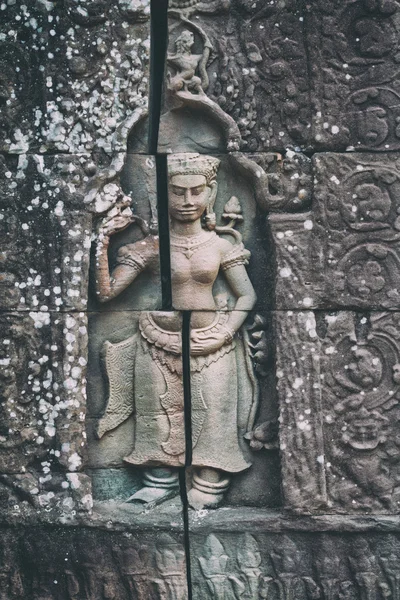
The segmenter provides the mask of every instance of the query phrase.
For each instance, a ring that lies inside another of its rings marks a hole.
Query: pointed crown
[[[180,153],[176,154],[173,154],[168,157],[168,174],[169,178],[175,175],[185,175],[189,174],[204,175],[208,184],[215,181],[219,165],[220,165],[220,160],[214,157],[205,155],[201,155],[197,153]]]

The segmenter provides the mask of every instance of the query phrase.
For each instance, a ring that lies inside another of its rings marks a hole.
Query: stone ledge
[[[0,511],[0,528],[14,529],[28,527],[45,527],[70,529],[78,526],[96,530],[123,532],[128,533],[147,530],[183,533],[183,516],[179,496],[152,509],[145,509],[141,506],[111,502],[95,502],[92,513],[62,513],[58,510],[20,510],[19,514],[15,511]]]
[[[216,511],[189,511],[189,528],[194,533],[203,533],[207,531],[220,532],[243,532],[263,534],[268,533],[291,532],[361,532],[367,532],[372,531],[385,533],[400,532],[400,517],[396,515],[331,515],[325,514],[305,516],[291,514],[279,511],[274,511],[255,508],[241,507],[233,508],[222,508]]]

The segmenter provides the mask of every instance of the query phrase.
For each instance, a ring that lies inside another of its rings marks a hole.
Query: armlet
[[[240,265],[247,265],[249,261],[251,255],[250,251],[247,250],[242,243],[233,247],[223,258],[221,262],[221,266],[222,270],[226,270],[235,266]]]
[[[128,266],[137,271],[141,272],[146,266],[145,260],[138,252],[129,250],[128,248],[122,247],[118,252],[116,261],[116,265],[124,265]]]

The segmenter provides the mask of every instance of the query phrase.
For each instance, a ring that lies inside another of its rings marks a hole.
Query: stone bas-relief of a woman
[[[98,433],[99,437],[118,426],[134,412],[135,416],[134,451],[123,460],[130,464],[143,467],[143,487],[129,500],[147,502],[158,502],[176,493],[178,481],[177,467],[185,466],[185,444],[182,363],[182,324],[180,311],[191,311],[190,359],[192,422],[192,487],[188,495],[190,504],[195,508],[218,506],[229,486],[231,476],[250,467],[249,453],[243,440],[244,434],[252,428],[257,405],[257,385],[253,371],[243,324],[257,298],[245,268],[250,254],[245,248],[238,233],[228,227],[217,228],[213,209],[217,192],[217,173],[220,161],[215,157],[184,153],[171,155],[168,162],[171,271],[174,312],[140,312],[138,333],[118,344],[105,343],[104,356],[110,387],[110,396],[104,416],[99,422]],[[120,214],[104,220],[100,232],[97,255],[97,294],[100,301],[105,302],[115,297],[134,281],[139,274],[158,260],[158,238],[154,235],[119,249],[116,265],[110,276],[108,262],[108,247],[110,235],[129,226],[133,216]],[[212,288],[220,272],[236,297],[234,311],[217,310]]]

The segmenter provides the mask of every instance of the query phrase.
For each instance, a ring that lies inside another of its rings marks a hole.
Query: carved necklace
[[[185,255],[187,259],[190,259],[193,255],[199,248],[209,244],[213,242],[216,235],[215,232],[209,232],[203,231],[193,237],[178,236],[171,233],[170,236],[170,244],[176,251],[181,252]]]

